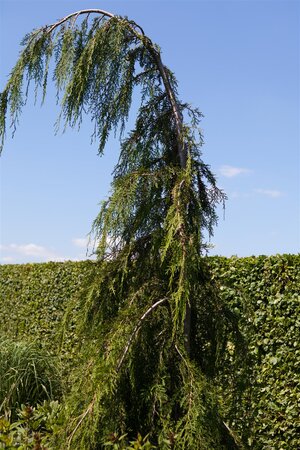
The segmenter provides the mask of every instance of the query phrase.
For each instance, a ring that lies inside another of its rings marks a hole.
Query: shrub
[[[54,433],[58,427],[61,410],[61,405],[56,401],[45,401],[35,407],[23,405],[21,409],[17,411],[16,420],[11,421],[4,417],[0,417],[0,449],[4,449],[8,450],[12,449],[25,450],[54,450],[54,448],[51,441]]]

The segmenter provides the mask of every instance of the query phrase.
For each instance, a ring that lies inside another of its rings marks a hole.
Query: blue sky
[[[178,79],[181,99],[199,107],[204,115],[202,126],[204,137],[203,158],[217,176],[219,185],[228,195],[224,220],[221,208],[219,224],[211,241],[214,246],[210,254],[247,256],[263,254],[298,253],[300,245],[299,87],[299,1],[243,1],[167,1],[144,0],[134,1],[28,1],[0,0],[0,90],[2,90],[19,51],[19,42],[27,32],[42,25],[51,23],[69,13],[84,8],[102,8],[121,15],[127,15],[141,25],[150,37],[161,46],[164,63],[174,71]],[[54,124],[58,114],[54,91],[51,87],[42,109],[30,99],[21,116],[19,127],[13,140],[8,134],[1,160],[1,263],[17,263],[86,258],[86,237],[99,208],[99,202],[107,196],[111,179],[111,173],[118,154],[118,143],[111,139],[102,158],[97,156],[97,145],[90,145],[91,125],[88,118],[79,133],[75,130],[69,130],[64,134],[54,135]]]

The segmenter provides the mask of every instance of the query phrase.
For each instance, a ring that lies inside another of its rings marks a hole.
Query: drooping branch
[[[183,120],[182,115],[174,90],[171,85],[167,70],[162,61],[160,52],[154,45],[150,39],[146,37],[142,28],[134,22],[126,20],[128,25],[128,30],[141,42],[151,55],[162,80],[167,97],[170,103],[175,124],[178,157],[181,169],[186,169],[187,159],[187,146],[185,145],[183,133]],[[56,28],[73,17],[77,19],[80,15],[93,13],[100,14],[109,18],[119,18],[112,13],[99,9],[84,9],[86,10],[81,10],[67,16],[53,24],[47,27],[47,32],[50,33]],[[187,354],[190,354],[191,324],[191,305],[187,301],[184,322],[185,347]],[[183,247],[187,246],[184,240],[182,243]]]
[[[189,137],[183,122],[183,104],[179,103],[177,96],[176,81],[169,70],[163,63],[159,49],[144,33],[143,29],[134,22],[101,9],[83,9],[68,15],[63,18],[32,33],[26,42],[26,46],[7,86],[0,99],[0,130],[3,136],[5,132],[5,115],[9,103],[14,125],[23,104],[22,85],[25,71],[27,70],[28,80],[32,79],[45,90],[50,57],[54,54],[57,62],[54,74],[58,92],[65,87],[65,94],[62,101],[62,115],[71,126],[80,121],[82,112],[86,110],[92,113],[92,118],[95,122],[95,135],[100,137],[99,152],[102,152],[110,131],[125,123],[131,103],[132,88],[137,84],[142,86],[150,100],[146,106],[142,104],[133,134],[135,141],[122,147],[122,151],[127,153],[127,161],[130,166],[131,153],[149,152],[146,167],[140,156],[134,156],[141,164],[143,170],[155,161],[160,161],[162,166],[170,170],[163,184],[160,178],[152,184],[152,189],[158,182],[157,198],[159,197],[155,226],[147,219],[149,226],[142,229],[140,217],[135,222],[130,220],[126,226],[126,242],[144,232],[150,234],[156,226],[161,228],[172,215],[167,213],[168,209],[174,213],[174,223],[180,222],[180,227],[174,226],[169,238],[180,241],[180,253],[182,261],[186,259],[191,241],[187,217],[189,204],[193,202],[192,197],[185,194],[180,195],[175,209],[170,208],[168,196],[172,197],[176,183],[186,185],[186,193],[193,188],[192,170],[187,171],[188,151],[192,154],[195,147],[195,161],[197,157],[197,145],[193,140],[192,131]],[[182,289],[183,284],[177,289],[178,297],[184,299],[186,307],[184,326],[187,355],[190,351],[191,313],[187,289]],[[139,213],[146,210],[149,214],[154,208],[151,197],[146,209],[143,197],[138,195],[136,203],[131,203],[133,215],[138,216],[136,206],[140,200]],[[210,214],[210,210],[202,207],[208,196],[206,188],[203,183],[203,194],[198,196],[202,206],[197,209],[197,198],[191,208],[206,218],[204,214]],[[129,182],[126,190],[133,198],[136,194],[136,187],[143,184],[143,190],[148,187],[136,177],[135,183]],[[95,21],[87,34],[89,14],[97,14],[101,17]],[[137,83],[134,76],[136,62],[144,69]],[[87,15],[81,29],[73,26],[77,18]],[[114,206],[108,210],[108,222],[114,215],[122,217]],[[99,229],[104,237],[111,232],[108,224]],[[177,305],[181,304],[180,318],[184,318],[183,303],[176,299]],[[206,226],[204,222],[192,230],[196,237],[198,227]],[[164,149],[164,155],[157,154],[160,147]],[[130,179],[133,172],[129,169]],[[124,211],[124,217],[130,216]],[[187,274],[184,268],[181,274]],[[62,25],[62,30],[55,32]],[[105,21],[99,25],[104,16]],[[210,184],[215,183],[207,178]],[[55,34],[52,41],[50,35]],[[64,26],[68,21],[70,26]],[[183,265],[177,264],[177,269]],[[113,39],[114,32],[117,37]],[[120,191],[124,192],[123,186]]]
[[[119,17],[111,13],[101,9],[83,9],[85,10],[80,10],[70,14],[66,16],[54,23],[46,26],[44,29],[47,33],[51,33],[54,29],[66,22],[70,19],[74,17],[76,21],[79,16],[81,15],[88,14],[86,15],[93,14],[99,14],[103,16],[103,17],[114,18]],[[139,25],[132,21],[127,20],[128,24],[132,27],[133,30],[137,28],[144,37],[145,34],[143,28]]]
[[[87,416],[88,414],[92,413],[94,405],[96,399],[96,395],[94,395],[92,400],[85,411],[78,417],[78,421],[75,427],[72,432],[68,438],[68,450],[69,448],[70,450],[72,441],[77,431],[82,424],[84,420]]]
[[[118,363],[116,371],[119,372],[121,368],[125,358],[129,350],[132,343],[140,329],[144,320],[146,319],[149,314],[160,305],[164,303],[169,299],[167,298],[163,298],[153,304],[140,318],[131,335],[130,336],[126,345],[123,353]]]
[[[183,129],[183,120],[179,104],[169,78],[168,72],[162,61],[161,56],[159,51],[149,38],[145,36],[143,29],[133,21],[128,20],[101,9],[83,9],[70,14],[51,24],[43,27],[33,32],[33,39],[36,39],[40,33],[46,34],[50,34],[57,28],[69,20],[74,18],[74,23],[78,17],[83,15],[98,14],[109,19],[115,19],[123,22],[128,27],[128,31],[139,40],[148,51],[152,57],[154,63],[160,75],[165,91],[170,103],[175,124],[178,158],[179,158],[181,169],[186,169],[187,154],[186,145],[184,144]],[[2,129],[5,129],[4,124]],[[3,96],[3,102],[5,99]]]
[[[170,102],[176,126],[177,144],[177,149],[181,168],[186,168],[187,153],[183,137],[183,124],[182,115],[173,89],[172,88],[166,69],[161,59],[160,53],[149,38],[145,36],[143,29],[133,21],[126,20],[128,24],[128,29],[140,40],[150,53],[154,60],[163,82],[167,96]],[[43,28],[43,32],[51,33],[58,27],[69,20],[74,17],[76,20],[80,15],[96,13],[105,17],[112,18],[122,19],[109,12],[99,9],[83,9],[68,15],[54,23]]]
[[[154,47],[150,40],[150,45],[149,49],[151,53],[155,59],[157,66],[163,81],[166,92],[172,107],[172,110],[176,125],[177,142],[178,154],[181,168],[184,169],[186,168],[187,157],[187,153],[186,148],[184,144],[183,133],[183,124],[182,115],[175,95],[170,83],[168,75],[166,71],[165,67],[162,62],[160,53]]]
[[[99,9],[83,9],[85,10],[80,10],[70,14],[66,16],[54,23],[43,28],[45,29],[43,30],[50,34],[53,30],[61,25],[70,19],[74,17],[76,21],[76,19],[81,15],[86,14],[91,14],[93,13],[102,15],[111,18],[115,17],[115,15],[109,12]]]

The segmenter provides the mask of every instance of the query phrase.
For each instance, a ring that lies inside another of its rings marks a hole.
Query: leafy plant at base
[[[86,363],[73,390],[66,400],[65,411],[66,433],[61,429],[61,443],[73,449],[101,449],[111,433],[121,436],[127,434],[130,441],[140,433],[161,449],[233,449],[238,447],[235,437],[219,416],[209,371],[217,365],[218,355],[224,345],[227,330],[231,327],[230,317],[210,286],[202,257],[205,246],[203,235],[206,230],[211,234],[217,219],[214,206],[224,199],[224,194],[217,188],[214,176],[201,158],[202,137],[199,128],[200,112],[179,100],[175,75],[162,63],[159,49],[133,21],[99,10],[83,10],[70,15],[52,25],[33,31],[23,41],[25,47],[0,98],[0,131],[4,139],[7,113],[14,128],[29,91],[22,89],[25,76],[35,82],[36,92],[41,88],[43,101],[46,93],[49,63],[53,55],[55,60],[54,77],[58,95],[62,94],[60,119],[68,126],[80,125],[84,113],[88,112],[94,125],[93,137],[99,141],[99,154],[103,152],[109,133],[120,129],[121,137],[128,117],[134,90],[140,88],[140,103],[134,127],[121,142],[120,157],[114,171],[111,195],[103,204],[93,226],[93,234],[98,243],[99,272],[93,281],[87,279],[87,295],[82,298],[81,311],[82,354],[86,355]],[[196,349],[193,328],[195,306],[200,300],[205,306],[198,317],[197,341],[201,348]],[[207,328],[206,317],[211,317],[211,330]],[[89,19],[92,12],[97,14],[96,19]]]
[[[4,417],[0,417],[0,449],[4,449],[9,450],[13,449],[24,450],[52,450],[53,448],[50,442],[53,434],[59,426],[61,407],[57,401],[45,401],[35,407],[22,405],[21,409],[17,411],[17,420],[11,421]]]

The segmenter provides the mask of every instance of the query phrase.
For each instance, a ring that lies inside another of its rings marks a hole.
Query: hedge
[[[234,353],[229,340],[222,370],[215,381],[223,385],[220,394],[228,424],[239,432],[248,448],[259,450],[295,450],[300,448],[300,304],[300,255],[278,255],[269,257],[230,258],[214,257],[207,258],[218,292],[238,318],[241,331],[248,345],[248,350],[246,374],[241,367],[236,366],[234,376],[230,376],[228,372]],[[76,262],[12,265],[0,265],[0,335],[19,340],[35,341],[52,353],[60,355],[67,375],[73,366],[78,368],[77,340],[75,332],[77,318],[79,313],[76,301],[84,290],[86,281],[97,271],[97,263],[90,261]],[[233,394],[238,386],[243,386],[243,394],[237,397]],[[68,309],[68,313],[64,335],[61,324]]]
[[[53,355],[59,355],[67,372],[70,365],[74,365],[74,359],[76,355],[76,346],[77,340],[75,332],[77,314],[76,303],[72,304],[74,310],[69,312],[66,330],[63,336],[61,324],[72,299],[81,291],[86,280],[95,269],[95,265],[91,260],[82,262],[72,262],[56,263],[52,262],[40,264],[10,265],[0,265],[0,334],[12,339],[35,341]]]
[[[212,270],[222,296],[240,318],[240,326],[248,341],[250,357],[247,375],[251,385],[245,390],[240,407],[231,409],[235,412],[235,423],[250,448],[268,450],[293,450],[300,449],[300,287],[300,255],[279,255],[269,257],[233,258],[210,258]]]

